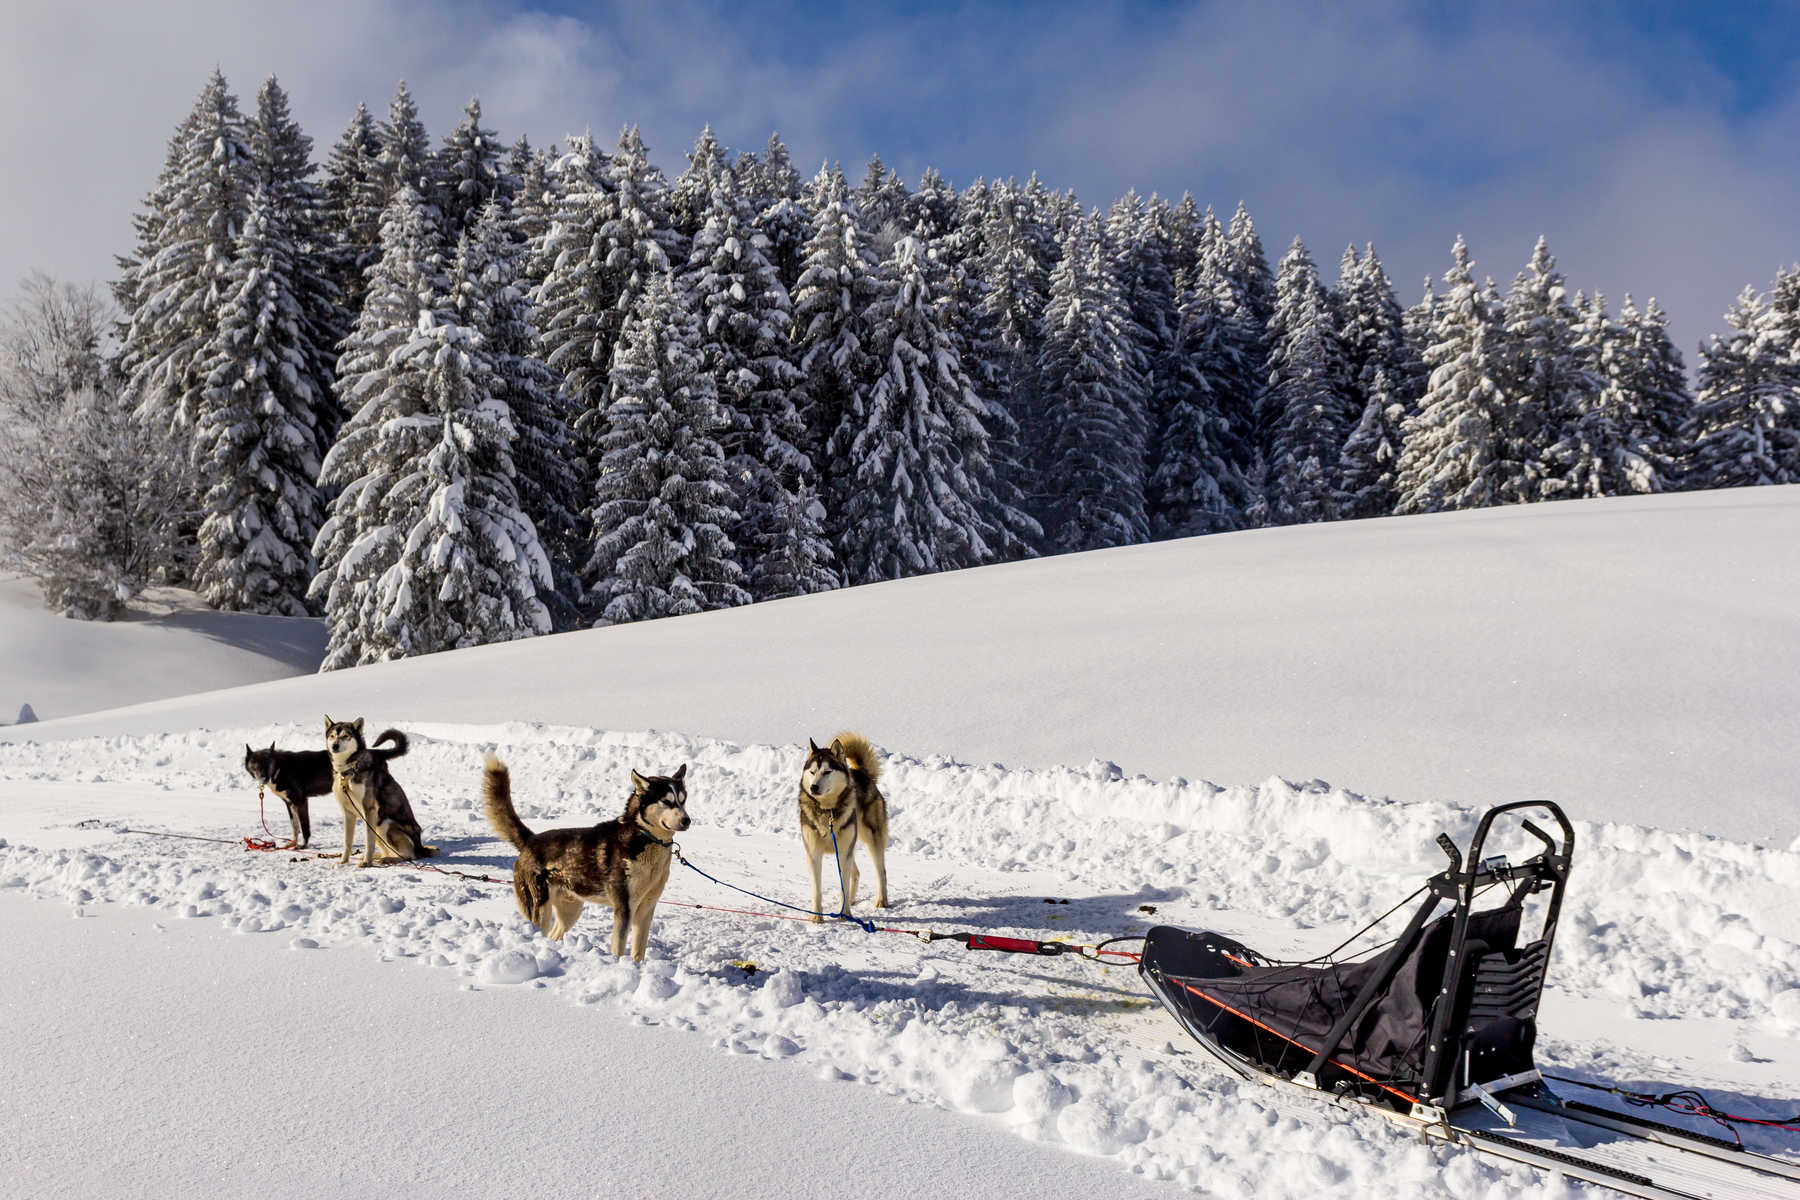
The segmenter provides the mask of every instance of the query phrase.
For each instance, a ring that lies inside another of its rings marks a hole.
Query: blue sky
[[[1745,283],[1764,287],[1778,267],[1800,258],[1800,162],[1792,148],[1800,111],[1800,9],[1793,3],[1458,4],[952,3],[881,4],[656,2],[522,4],[488,0],[313,0],[302,7],[177,0],[151,5],[76,2],[22,7],[0,52],[0,97],[11,102],[0,151],[42,174],[0,198],[0,294],[31,266],[71,278],[106,278],[113,254],[129,248],[129,217],[155,176],[167,137],[216,63],[247,101],[265,74],[280,76],[322,157],[360,99],[379,114],[401,75],[414,87],[434,137],[450,129],[470,94],[481,94],[490,125],[543,142],[586,128],[609,142],[624,122],[640,123],[658,161],[673,174],[703,123],[734,148],[758,148],[779,128],[805,170],[838,159],[855,178],[875,150],[913,182],[928,163],[960,185],[976,175],[1038,174],[1102,207],[1126,188],[1195,196],[1225,212],[1246,201],[1273,259],[1298,234],[1328,268],[1349,241],[1374,241],[1409,303],[1427,274],[1442,273],[1455,235],[1467,236],[1479,270],[1506,284],[1545,233],[1575,287],[1661,298],[1687,357]]]

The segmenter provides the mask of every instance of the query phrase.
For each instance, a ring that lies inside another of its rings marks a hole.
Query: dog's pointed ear
[[[819,752],[819,748],[814,740],[809,737],[809,755],[815,755]]]
[[[359,717],[354,721],[354,726],[357,730],[359,734],[363,731],[365,717]]]
[[[275,742],[272,741],[269,746],[268,750],[271,754],[275,752]]]
[[[327,713],[324,717],[324,726],[327,732],[328,732],[331,727],[334,723]]]
[[[254,753],[250,745],[246,743],[244,748],[245,748],[246,757],[248,758]]]
[[[677,781],[684,781],[687,765],[684,763],[674,772],[671,778]]]
[[[631,775],[634,791],[638,792],[642,792],[648,788],[648,780],[643,777],[633,768]]]
[[[830,751],[833,756],[840,759],[844,758],[844,753],[841,739],[835,738],[831,744]]]

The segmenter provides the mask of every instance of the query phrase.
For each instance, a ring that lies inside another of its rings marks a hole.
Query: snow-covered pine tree
[[[1701,347],[1698,391],[1687,439],[1694,445],[1686,485],[1693,490],[1800,482],[1800,405],[1795,404],[1793,349],[1765,297],[1747,285],[1724,319],[1733,332],[1726,336],[1715,335]]]
[[[593,554],[587,569],[592,603],[602,613],[601,623],[618,623],[692,613],[749,602],[727,530],[738,523],[723,453],[714,436],[724,429],[711,378],[700,360],[698,320],[687,306],[684,294],[665,273],[647,280],[627,321],[612,365],[601,469],[596,480]]]
[[[1277,525],[1329,521],[1336,517],[1337,463],[1347,435],[1341,422],[1346,408],[1347,372],[1344,352],[1336,331],[1337,313],[1304,246],[1297,237],[1282,259],[1277,278],[1277,308],[1269,324],[1270,348],[1267,408],[1273,413],[1269,463],[1269,520]]]
[[[772,526],[777,536],[760,557],[749,580],[749,594],[760,600],[771,600],[832,590],[842,585],[834,566],[835,556],[825,531],[825,509],[811,484],[802,484],[796,491],[785,493]]]
[[[929,247],[918,237],[901,238],[881,268],[884,286],[870,309],[871,354],[881,369],[870,385],[863,424],[851,441],[849,457],[857,476],[843,513],[840,555],[848,582],[864,583],[994,562],[1004,551],[1005,532],[991,517],[1000,506],[988,453],[987,413],[958,357],[932,289],[942,272],[932,266]]]
[[[413,471],[442,436],[442,417],[430,414],[421,359],[401,353],[436,322],[436,308],[448,289],[434,212],[411,187],[402,187],[384,213],[381,257],[368,273],[368,296],[339,358],[336,389],[341,406],[350,414],[321,466],[320,485],[339,488],[312,548],[318,567],[308,597],[323,607],[330,635],[322,671],[392,658],[397,646],[385,620],[378,584],[400,557],[404,535],[396,529],[386,499],[401,477]]]
[[[1192,282],[1197,276],[1201,246],[1206,233],[1206,219],[1190,192],[1184,192],[1179,202],[1171,210],[1169,218],[1169,237],[1168,268],[1179,289]]]
[[[520,277],[527,249],[511,213],[497,200],[491,201],[461,243],[451,274],[451,310],[457,323],[470,332],[491,375],[487,392],[509,411],[513,434],[510,452],[518,500],[549,560],[555,588],[539,590],[558,627],[574,626],[580,594],[579,571],[587,552],[586,485],[583,457],[569,421],[568,402],[559,390],[560,378],[542,361],[535,316]]]
[[[918,190],[905,198],[902,208],[902,220],[909,231],[925,238],[928,244],[937,247],[953,231],[957,210],[957,192],[934,167],[927,167],[923,173]]]
[[[1501,317],[1488,290],[1476,283],[1466,242],[1459,236],[1453,248],[1454,264],[1444,277],[1448,292],[1434,303],[1434,326],[1423,356],[1431,371],[1428,388],[1415,415],[1404,423],[1404,443],[1396,473],[1397,513],[1408,514],[1484,507],[1517,499],[1515,469],[1500,456],[1506,399],[1494,382],[1503,337]]]
[[[791,156],[778,132],[773,132],[761,155],[745,154],[738,156],[733,165],[739,192],[759,213],[781,200],[800,200],[802,179],[792,162]]]
[[[380,624],[369,646],[383,658],[406,657],[550,633],[553,623],[538,593],[553,588],[551,568],[531,521],[519,505],[511,452],[515,432],[508,406],[494,395],[496,383],[478,338],[467,328],[426,311],[411,343],[397,351],[391,369],[419,380],[422,410],[391,422],[386,437],[421,451],[398,472],[380,503],[398,556],[375,582],[375,601]]]
[[[1232,497],[1241,495],[1244,487],[1225,457],[1226,431],[1217,406],[1212,372],[1221,355],[1218,344],[1224,325],[1213,290],[1190,279],[1182,288],[1177,309],[1177,322],[1168,366],[1169,380],[1152,440],[1151,473],[1146,491],[1152,537],[1163,539],[1234,529],[1241,523],[1241,513]]]
[[[687,154],[688,166],[677,177],[669,191],[668,208],[672,225],[684,239],[692,239],[705,224],[714,191],[723,177],[733,174],[729,152],[719,144],[708,123],[703,129],[692,150]]]
[[[214,608],[287,616],[309,616],[305,599],[313,571],[311,548],[324,514],[316,481],[324,448],[316,421],[325,402],[318,394],[317,352],[298,293],[296,251],[277,209],[277,198],[259,186],[223,284],[227,293],[216,330],[203,357],[207,386],[197,414],[195,440],[200,476],[207,481],[195,586]]]
[[[314,407],[309,419],[318,444],[314,467],[334,436],[341,416],[331,391],[335,377],[336,346],[349,331],[350,316],[339,304],[336,284],[331,275],[335,246],[324,228],[322,196],[313,181],[312,141],[291,117],[288,99],[273,76],[259,89],[257,114],[247,122],[247,140],[258,183],[265,199],[264,238],[284,243],[288,278],[284,285],[297,307],[296,368],[306,373]]]
[[[868,163],[862,184],[856,189],[853,199],[878,256],[884,258],[895,242],[908,231],[906,220],[907,190],[898,173],[885,165],[876,153]]]
[[[1143,542],[1149,537],[1144,475],[1146,440],[1144,362],[1130,327],[1127,305],[1114,275],[1098,212],[1067,235],[1052,280],[1044,320],[1044,347],[1040,376],[1052,435],[1047,476],[1049,502],[1042,523],[1058,550],[1076,551]]]
[[[736,546],[745,578],[754,578],[758,561],[793,534],[778,525],[791,512],[790,494],[813,474],[811,462],[799,447],[805,431],[796,402],[804,377],[791,361],[792,303],[766,256],[767,241],[755,227],[750,205],[738,195],[732,175],[721,173],[680,282],[702,329],[701,355],[704,368],[713,378],[725,429],[718,435],[736,493],[735,505],[742,523],[727,532]]]
[[[876,260],[872,259],[868,240],[840,171],[822,169],[813,186],[820,199],[806,248],[805,264],[793,295],[796,351],[804,381],[805,450],[818,476],[834,538],[840,530],[841,505],[854,481],[855,464],[849,459],[850,444],[866,420],[866,392],[878,368],[868,350],[868,309],[880,291]]]
[[[543,359],[562,378],[562,389],[585,464],[582,474],[591,479],[599,466],[599,444],[607,402],[607,377],[617,331],[611,323],[617,299],[609,290],[607,262],[615,247],[603,232],[609,221],[611,206],[608,160],[595,149],[590,136],[573,137],[569,151],[556,164],[557,199],[554,217],[540,244],[532,248],[532,262],[544,266],[544,274],[532,297],[538,315]]]
[[[1339,519],[1357,519],[1390,515],[1395,510],[1397,469],[1404,438],[1404,425],[1409,414],[1385,366],[1378,362],[1364,392],[1367,397],[1362,415],[1346,439],[1338,464],[1338,487],[1335,502]]]
[[[1496,381],[1506,401],[1503,421],[1495,427],[1500,439],[1499,453],[1513,477],[1504,486],[1498,502],[1529,501],[1561,494],[1564,486],[1547,483],[1556,468],[1544,460],[1545,451],[1561,442],[1567,426],[1598,404],[1601,379],[1585,365],[1576,346],[1577,314],[1566,298],[1566,286],[1543,237],[1538,238],[1529,267],[1518,276],[1505,301],[1503,352]]]
[[[443,235],[447,246],[451,246],[478,221],[485,207],[499,195],[503,185],[501,144],[495,132],[481,126],[482,112],[479,98],[472,98],[465,108],[463,121],[446,136],[432,163],[430,172],[435,186],[435,201],[439,209]]]
[[[1338,335],[1347,363],[1346,424],[1355,426],[1366,412],[1377,369],[1389,375],[1389,400],[1393,400],[1393,382],[1416,372],[1406,340],[1404,314],[1383,266],[1371,243],[1359,257],[1354,246],[1346,247],[1337,290]]]
[[[1114,270],[1143,360],[1147,428],[1154,430],[1161,426],[1174,389],[1170,359],[1174,335],[1176,298],[1168,264],[1167,209],[1155,196],[1148,205],[1130,189],[1109,212],[1106,229]]]
[[[686,240],[672,225],[669,210],[669,188],[661,170],[653,165],[636,125],[622,131],[617,151],[607,162],[608,179],[606,217],[598,233],[608,250],[602,265],[602,298],[610,308],[602,327],[609,346],[616,346],[625,321],[651,280],[667,275],[686,257]]]
[[[377,195],[385,216],[387,207],[403,188],[412,187],[426,203],[433,202],[437,193],[429,136],[405,81],[401,80],[391,101],[387,118],[377,129],[381,146],[376,165]]]
[[[1250,481],[1252,464],[1262,456],[1260,409],[1266,384],[1267,355],[1265,322],[1253,310],[1246,277],[1234,264],[1232,244],[1210,208],[1202,218],[1194,287],[1211,296],[1217,329],[1209,338],[1210,358],[1197,366],[1208,374],[1219,420],[1219,450],[1237,477]],[[1247,490],[1238,500],[1239,507],[1247,513],[1253,499]]]
[[[146,419],[174,429],[191,429],[206,387],[202,356],[218,328],[218,314],[226,293],[225,280],[247,210],[255,175],[242,116],[222,74],[215,69],[192,112],[177,132],[178,145],[172,144],[164,177],[148,202],[152,209],[139,221],[140,243],[117,295],[125,309],[121,363],[125,376],[124,398]]]
[[[380,228],[383,206],[379,177],[380,139],[365,105],[359,103],[347,128],[332,149],[327,165],[321,203],[321,230],[328,247],[322,267],[334,288],[343,312],[346,335],[365,296],[364,276],[380,255]]]
[[[1620,386],[1619,331],[1607,314],[1604,297],[1597,293],[1591,300],[1578,291],[1573,306],[1577,318],[1571,346],[1576,366],[1593,377],[1594,386],[1571,396],[1571,407],[1560,428],[1557,440],[1539,453],[1547,473],[1541,489],[1544,498],[1585,498],[1659,491],[1657,468],[1646,455],[1647,447],[1638,435],[1626,395]]]
[[[544,152],[531,148],[525,138],[521,138],[509,155],[507,180],[508,205],[518,236],[522,237],[528,247],[525,278],[535,287],[550,264],[541,260],[542,245],[557,211],[560,197],[550,170],[550,160]]]
[[[1016,187],[1008,183],[995,186],[980,228],[980,250],[970,263],[970,271],[980,286],[977,314],[983,321],[983,357],[992,370],[991,396],[1001,402],[1018,428],[1014,456],[1020,465],[1016,472],[1002,472],[1030,494],[1042,487],[1041,471],[1033,467],[1048,461],[1048,428],[1038,387],[1038,367],[1043,345],[1043,315],[1048,293],[1048,277],[1038,253],[1036,232],[1031,226],[1025,198]],[[1041,511],[1041,499],[1031,499],[1028,505]]]
[[[1641,312],[1628,292],[1619,312],[1613,383],[1621,391],[1631,414],[1632,426],[1645,448],[1645,458],[1655,473],[1653,491],[1669,491],[1680,487],[1690,449],[1684,438],[1695,404],[1688,388],[1685,366],[1667,331],[1667,318],[1653,296]]]

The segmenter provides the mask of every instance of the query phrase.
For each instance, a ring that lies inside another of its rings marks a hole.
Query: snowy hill
[[[0,721],[11,721],[25,703],[43,720],[314,672],[323,654],[326,633],[321,621],[217,612],[206,607],[193,593],[173,588],[153,588],[133,602],[129,619],[111,623],[70,620],[43,609],[35,582],[15,576],[0,576]]]
[[[740,741],[778,744],[851,726],[902,752],[1028,767],[1107,760],[1132,773],[1239,783],[1320,778],[1365,794],[1476,805],[1526,798],[1554,799],[1582,819],[1624,820],[1786,846],[1800,835],[1800,810],[1790,784],[1800,752],[1800,494],[1797,487],[1578,502],[1262,531],[1114,550],[910,580],[688,618],[571,634],[182,699],[31,728],[34,739],[316,720],[320,712],[365,714],[373,721],[531,721],[619,730],[667,729]]]
[[[614,813],[629,771],[688,767],[695,826],[681,844],[706,871],[782,902],[805,899],[791,795],[807,737],[860,726],[887,754],[894,926],[1093,941],[1162,921],[1231,931],[1272,954],[1323,950],[1402,897],[1441,862],[1432,836],[1467,838],[1477,807],[1534,794],[1565,800],[1578,820],[1575,870],[1544,1006],[1539,1062],[1558,1071],[1665,1091],[1691,1085],[1753,1114],[1790,1113],[1800,1060],[1800,845],[1782,780],[1792,774],[1800,489],[1767,489],[1262,532],[1029,563],[168,700],[11,730],[0,748],[0,921],[14,963],[0,989],[25,1053],[0,1101],[0,1171],[45,1195],[230,1188],[270,1195],[521,1191],[575,1196],[622,1177],[633,1194],[1179,1195],[1568,1195],[1566,1183],[1412,1140],[1382,1123],[1294,1105],[1212,1069],[1124,968],[1006,956],[778,918],[767,904],[678,869],[640,967],[605,956],[606,915],[590,910],[560,947],[525,926],[503,885],[403,868],[353,871],[307,855],[245,853],[236,837],[256,830],[257,798],[239,768],[243,742],[315,745],[321,712],[409,729],[415,748],[395,766],[448,869],[500,878],[512,860],[477,812],[478,764],[491,749],[512,764],[521,814],[538,829]],[[315,854],[338,847],[335,803],[314,804]],[[75,1140],[58,1115],[79,1106],[102,1137]],[[66,1054],[94,1026],[121,1054]],[[1780,1133],[1746,1132],[1753,1146],[1794,1151]]]

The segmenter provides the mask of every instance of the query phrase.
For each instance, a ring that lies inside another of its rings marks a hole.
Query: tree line
[[[706,129],[670,181],[632,126],[609,149],[582,135],[544,151],[486,129],[478,100],[435,147],[403,83],[379,122],[360,104],[320,170],[276,80],[265,82],[247,116],[217,71],[173,136],[113,289],[115,315],[94,294],[35,281],[13,315],[0,368],[9,432],[0,452],[0,536],[59,609],[104,617],[150,579],[187,582],[218,608],[328,619],[328,669],[573,627],[674,615],[997,561],[1271,525],[1800,479],[1800,269],[1744,294],[1702,351],[1695,394],[1658,305],[1570,292],[1544,242],[1503,295],[1457,240],[1448,272],[1405,308],[1373,247],[1347,249],[1330,285],[1298,238],[1271,269],[1252,219],[1129,191],[1103,212],[1033,178],[951,185],[932,169],[911,189],[876,156],[855,185],[834,165],[803,178],[777,135],[757,152],[731,153]]]

